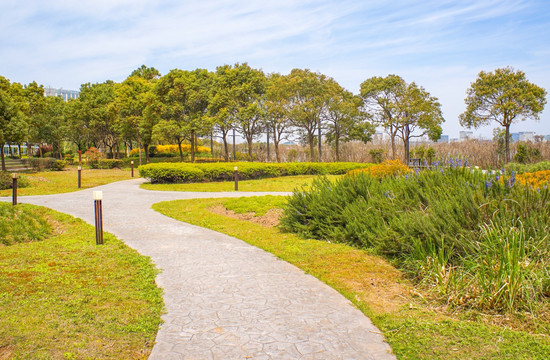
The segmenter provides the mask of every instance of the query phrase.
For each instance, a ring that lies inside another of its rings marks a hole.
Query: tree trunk
[[[138,146],[139,162],[140,167],[142,164],[142,157],[141,150],[142,148],[141,139],[138,135]]]
[[[250,162],[254,161],[253,160],[252,147],[253,139],[250,137],[251,138],[247,139],[248,145],[248,157]]]
[[[194,129],[191,133],[190,141],[191,155],[191,162],[194,163],[195,161],[195,146],[196,140],[195,136],[195,132]]]
[[[318,161],[321,162],[322,162],[322,132],[321,125],[321,121],[319,118],[318,125],[318,153],[319,151],[318,157]]]
[[[182,145],[181,147],[183,139],[179,140],[178,141],[178,145],[180,156],[180,162],[184,162],[183,152],[182,149]]]
[[[149,144],[144,144],[144,149],[146,161],[146,164],[150,163],[149,162],[149,155],[148,150],[149,148]]]
[[[236,158],[236,151],[235,134],[235,129],[233,129],[233,159],[235,162]]]
[[[408,167],[409,161],[409,142],[410,132],[409,127],[407,124],[403,131],[404,137],[403,135],[404,147],[404,155],[405,165],[407,165]]]
[[[336,162],[339,162],[340,160],[339,143],[339,137],[340,136],[336,135],[335,140],[335,150]]]
[[[0,151],[1,163],[1,167],[2,171],[7,171],[6,168],[5,160],[4,147],[4,143],[1,143],[0,146]]]
[[[267,130],[267,162],[270,162],[270,151],[269,134],[269,130]]]
[[[21,148],[21,144],[18,144],[18,152],[19,158],[21,161],[22,157]]]
[[[312,161],[313,162],[315,158],[314,157],[314,137],[315,137],[314,133],[309,133],[308,135],[308,139],[310,151],[310,161]]]
[[[229,145],[225,134],[224,136],[223,134],[224,151],[224,158],[227,163],[229,160]]]
[[[510,161],[510,157],[509,140],[509,129],[510,125],[506,125],[505,128],[505,162],[506,164]]]

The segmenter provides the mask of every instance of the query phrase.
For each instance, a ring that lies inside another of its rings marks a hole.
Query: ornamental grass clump
[[[453,166],[399,176],[374,177],[365,172],[359,172],[335,182],[322,179],[315,181],[310,188],[296,191],[286,206],[281,223],[283,229],[311,238],[348,243],[388,257],[447,304],[501,312],[533,309],[538,304],[548,304],[550,263],[550,246],[548,234],[550,229],[550,193],[547,188],[537,189],[521,185],[514,175],[490,175],[454,164]]]

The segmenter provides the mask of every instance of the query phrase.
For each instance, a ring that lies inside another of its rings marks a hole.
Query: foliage
[[[179,153],[179,149],[178,145],[155,145],[155,156],[163,156],[177,154]],[[201,146],[197,146],[195,150],[198,153],[210,153],[211,149],[207,147]],[[183,152],[188,153],[191,151],[191,145],[187,144],[181,144],[181,148]],[[138,148],[133,148],[129,153],[130,156],[135,156],[138,154],[139,150]],[[141,150],[143,153],[143,148]]]
[[[546,90],[528,81],[524,72],[509,67],[496,69],[492,72],[481,71],[476,80],[467,91],[466,104],[466,111],[459,116],[460,125],[470,128],[477,128],[495,121],[505,129],[505,162],[510,161],[509,140],[509,131],[511,124],[528,119],[538,119],[546,103]]]
[[[161,321],[162,301],[162,291],[155,284],[156,271],[149,258],[140,255],[110,234],[105,234],[104,245],[98,246],[93,242],[95,229],[81,220],[43,208],[17,205],[13,211],[18,213],[18,220],[12,224],[16,227],[21,214],[25,222],[20,225],[22,233],[15,236],[25,239],[35,238],[38,231],[30,225],[31,218],[50,221],[51,235],[42,241],[33,241],[1,247],[0,256],[0,340],[3,358],[24,359],[145,359],[150,354]],[[4,211],[4,205],[0,204],[0,211]],[[0,214],[0,224],[4,221]]]
[[[347,175],[353,176],[358,174],[363,173],[376,178],[380,179],[386,177],[393,177],[405,175],[410,174],[413,170],[398,160],[387,160],[380,164],[373,165],[363,169],[359,169],[350,171]]]
[[[384,153],[384,149],[376,148],[374,149],[369,150],[369,155],[370,155],[373,162],[378,164],[382,162]]]
[[[275,163],[271,164],[267,163],[243,163],[188,164],[184,163],[163,163],[143,165],[139,167],[140,176],[146,178],[150,179],[152,183],[180,183],[191,182],[232,180],[234,176],[234,166],[238,167],[239,179],[243,180],[291,175],[320,174],[343,174],[352,169],[360,168],[365,166],[365,164],[353,163],[285,163],[281,164]]]
[[[117,168],[120,169],[124,166],[124,162],[122,160],[118,159],[99,159],[99,160],[91,162],[90,163],[91,168],[96,169],[113,169]]]
[[[63,160],[59,160],[54,158],[44,157],[46,158],[29,158],[24,160],[33,171],[41,171],[45,170],[60,171],[64,169],[67,165],[67,162]]]
[[[11,189],[12,189],[13,185],[13,179],[11,174],[7,172],[3,171],[0,171],[0,190]],[[27,178],[27,177],[19,175],[17,181],[17,187],[20,188],[24,188],[29,186],[29,182]]]
[[[516,176],[491,175],[452,167],[424,171],[412,176],[376,178],[362,172],[333,183],[322,179],[314,183],[309,190],[296,192],[290,199],[282,220],[284,228],[307,237],[354,244],[394,259],[420,281],[429,286],[449,304],[506,312],[529,309],[544,301],[550,285],[547,280],[550,269],[550,240],[547,235],[550,230],[550,189],[535,190],[516,184]],[[483,282],[489,280],[487,263],[500,272],[491,284]],[[498,260],[507,262],[501,265],[495,262],[504,252],[511,257]],[[504,285],[501,281],[507,277],[515,282]],[[512,260],[528,265],[518,267]]]
[[[504,168],[508,174],[509,173],[513,172],[517,174],[520,174],[528,172],[534,172],[546,170],[550,170],[550,161],[544,161],[533,164],[528,164],[510,163],[506,164]]]
[[[524,164],[538,161],[541,157],[540,150],[536,148],[531,146],[527,143],[520,142],[517,146],[517,151],[513,158],[514,161]]]

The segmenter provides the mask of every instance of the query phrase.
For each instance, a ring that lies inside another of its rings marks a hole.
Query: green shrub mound
[[[284,230],[295,232],[305,237],[349,243],[385,255],[435,291],[448,304],[500,311],[531,310],[535,303],[547,303],[550,295],[550,239],[550,193],[548,189],[535,190],[516,184],[513,175],[502,178],[471,171],[465,168],[423,171],[416,175],[378,180],[363,174],[348,176],[336,182],[321,179],[314,181],[310,189],[295,192],[285,208],[281,224]]]
[[[15,206],[9,203],[0,202],[0,246],[5,245],[7,246],[25,242],[29,242],[42,240],[50,235],[52,230],[51,226],[45,218],[41,209],[27,205],[22,204]]]
[[[212,181],[225,181],[234,179],[234,166],[238,167],[239,180],[246,180],[273,177],[299,175],[322,174],[344,174],[350,170],[367,167],[367,164],[355,163],[267,163],[240,162],[238,163],[210,163],[199,164],[177,163],[161,163],[144,165],[139,167],[139,172],[141,177],[147,178],[153,183],[182,183]]]
[[[11,174],[7,172],[4,172],[0,171],[0,190],[10,189],[13,188],[13,179]],[[28,187],[30,184],[27,178],[22,176],[19,176],[17,180],[17,187],[19,188]]]
[[[518,174],[535,172],[538,171],[550,170],[550,161],[543,161],[533,164],[510,163],[505,166],[506,172],[511,172],[513,171]]]
[[[29,158],[24,160],[32,170],[37,171],[48,170],[57,171],[61,171],[67,166],[67,162],[63,160],[59,160],[55,158],[49,157],[43,158]]]

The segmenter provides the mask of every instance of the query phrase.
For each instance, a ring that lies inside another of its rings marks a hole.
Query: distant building
[[[440,139],[436,142],[441,143],[448,143],[449,141],[449,135],[441,135]]]
[[[50,87],[46,87],[44,93],[45,91],[45,96],[50,96],[59,97],[63,99],[64,101],[68,101],[70,99],[75,99],[79,97],[79,91],[73,90],[68,90],[60,88],[61,89],[57,89]]]
[[[459,131],[459,140],[462,141],[467,140],[473,138],[473,131]]]
[[[518,132],[516,133],[511,133],[510,136],[512,142],[523,141],[535,141],[535,132]]]

